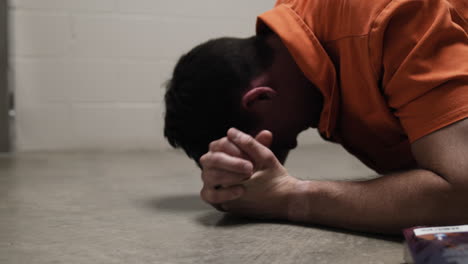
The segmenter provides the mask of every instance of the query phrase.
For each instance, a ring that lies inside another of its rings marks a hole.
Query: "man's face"
[[[308,84],[297,84],[297,86],[288,86],[282,93],[280,90],[278,96],[274,99],[270,109],[262,118],[255,130],[250,133],[254,137],[262,130],[269,130],[273,135],[273,140],[270,149],[274,152],[276,157],[283,163],[287,158],[289,151],[297,147],[297,138],[300,133],[305,130],[316,125],[318,121],[317,117],[320,113],[320,110],[315,110],[313,105],[317,105],[316,100],[318,96],[315,91],[315,87]]]
[[[273,98],[270,111],[262,117],[263,121],[260,128],[270,130],[273,134],[273,141],[272,148],[277,156],[287,156],[288,151],[297,147],[297,137],[303,131],[311,127],[317,127],[322,107],[322,95],[314,85],[307,79],[294,61],[289,55],[282,57],[278,57],[268,71],[268,81],[273,89],[277,92],[277,96]]]
[[[273,135],[273,140],[271,148],[280,161],[285,160],[290,150],[297,146],[297,138],[300,133],[310,127],[317,127],[322,107],[323,98],[319,91],[305,76],[281,40],[273,35],[268,40],[269,44],[273,48],[275,55],[272,65],[265,72],[260,80],[260,85],[272,88],[275,92],[275,96],[271,97],[270,102],[267,106],[267,110],[260,113],[258,117],[260,121],[252,135],[253,137],[260,131],[265,129],[271,131]]]

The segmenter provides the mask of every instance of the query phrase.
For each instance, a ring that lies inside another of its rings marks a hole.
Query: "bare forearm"
[[[388,175],[373,180],[361,182],[333,182],[307,181],[301,182],[296,193],[292,196],[290,205],[289,216],[290,220],[295,221],[321,224],[349,229],[365,231],[389,233],[396,233],[405,227],[420,225],[434,225],[457,224],[468,221],[468,211],[465,204],[468,200],[467,189],[460,186],[454,186],[438,175],[426,170],[413,170],[400,173]]]

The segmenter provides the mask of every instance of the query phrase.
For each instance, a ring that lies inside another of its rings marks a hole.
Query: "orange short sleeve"
[[[412,1],[394,1],[384,13],[388,14],[383,41],[382,60],[382,85],[388,104],[399,119],[411,142],[416,140],[436,130],[468,117],[468,29],[467,22],[462,15],[466,10],[457,10],[446,0],[414,0]]]

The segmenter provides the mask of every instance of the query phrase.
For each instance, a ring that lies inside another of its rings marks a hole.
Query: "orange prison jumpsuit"
[[[282,40],[307,78],[320,90],[324,97],[324,105],[318,128],[320,133],[328,140],[339,143],[368,166],[380,173],[411,168],[416,166],[410,147],[411,143],[432,132],[468,117],[468,0],[278,0],[274,9],[258,16],[257,29],[258,35],[266,28],[273,30]]]

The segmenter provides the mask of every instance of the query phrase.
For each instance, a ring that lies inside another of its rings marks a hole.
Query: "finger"
[[[218,169],[210,169],[202,172],[202,179],[205,185],[214,188],[218,186],[221,187],[227,187],[240,184],[250,178],[252,174],[236,173]]]
[[[204,186],[200,194],[201,198],[206,202],[212,204],[220,204],[225,202],[234,200],[240,198],[244,193],[244,187],[240,185],[239,185],[231,187],[218,189],[216,190],[207,186]]]
[[[209,146],[209,150],[213,152],[223,152],[228,154],[232,156],[246,159],[248,158],[237,146],[226,137],[221,138],[221,139],[211,142]]]
[[[274,155],[271,150],[261,144],[251,136],[240,131],[234,128],[229,129],[227,134],[229,139],[233,142],[252,159],[257,167],[270,166],[274,165],[279,162]]]
[[[221,169],[227,171],[245,174],[251,174],[253,171],[253,165],[250,161],[236,157],[234,157],[222,152],[209,152],[200,158],[200,162],[202,166],[203,170],[216,169]]]
[[[268,148],[270,148],[273,140],[273,135],[270,131],[266,130],[262,130],[264,131],[259,132],[255,137],[256,140],[261,144]]]

